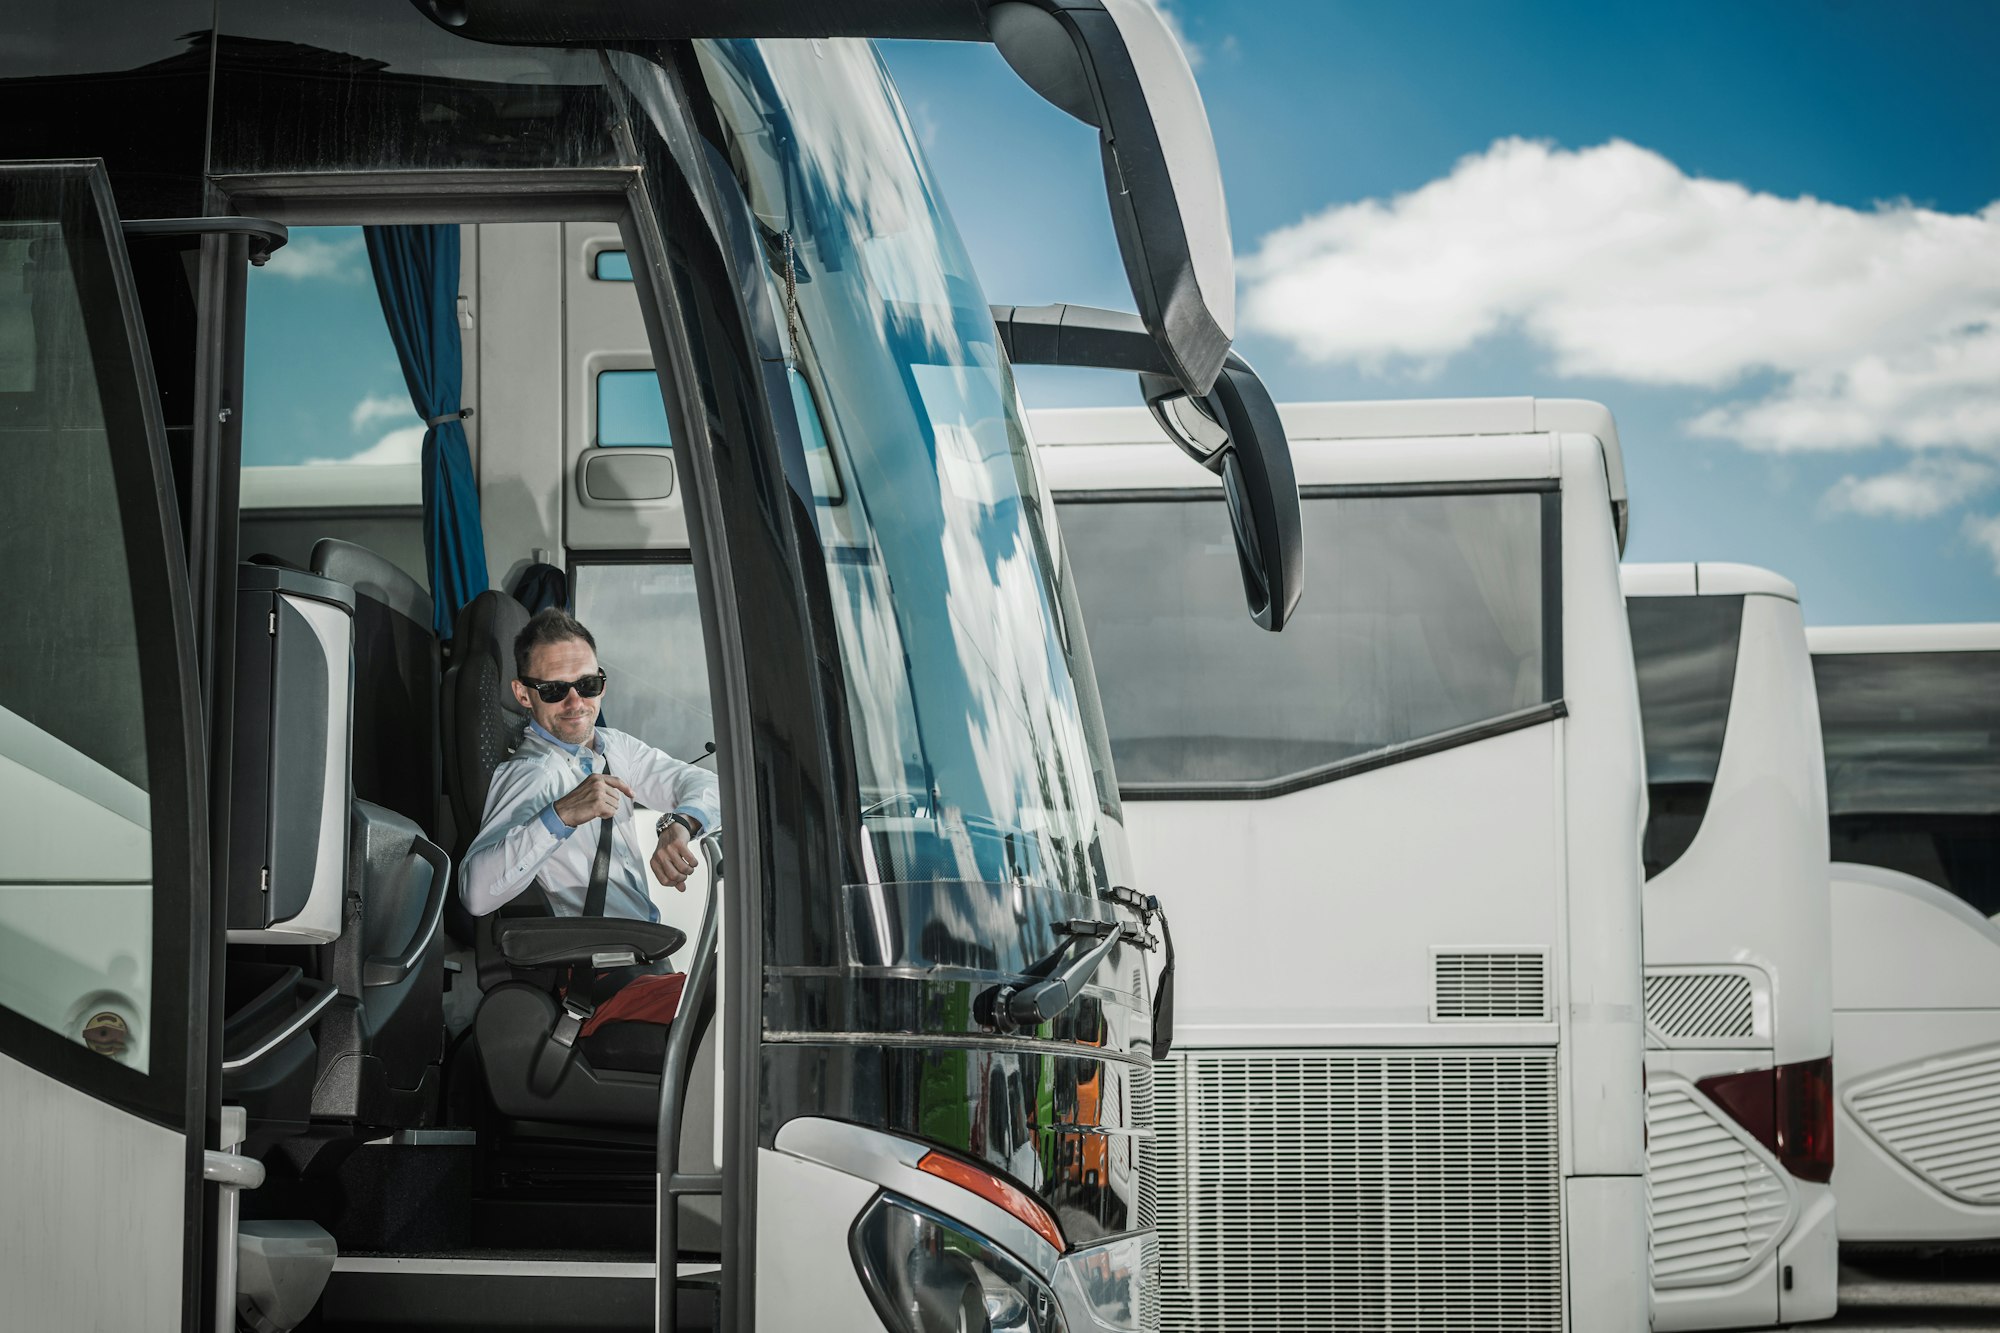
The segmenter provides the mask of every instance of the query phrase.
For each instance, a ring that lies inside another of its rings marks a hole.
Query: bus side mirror
[[[1003,347],[1012,363],[1136,371],[1144,398],[1161,428],[1190,458],[1222,479],[1251,617],[1262,629],[1281,631],[1295,609],[1304,587],[1301,508],[1287,436],[1269,391],[1246,361],[1231,352],[1208,393],[1193,396],[1170,370],[1138,318],[1128,313],[1071,305],[1027,307],[995,305],[991,312]]]
[[[1189,457],[1222,479],[1251,618],[1262,628],[1276,633],[1286,625],[1302,594],[1303,568],[1301,507],[1287,437],[1269,392],[1249,365],[1232,353],[1208,394],[1197,399],[1165,375],[1140,374],[1142,394],[1160,427]]]
[[[1167,22],[1149,0],[998,0],[985,11],[990,38],[1015,72],[1049,102],[1099,130],[1107,200],[1141,323],[1159,348],[1167,369],[1192,395],[1209,393],[1229,353],[1235,326],[1234,260],[1223,185],[1212,134],[1192,71]]]

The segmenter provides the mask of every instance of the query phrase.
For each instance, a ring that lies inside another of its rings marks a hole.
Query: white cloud
[[[294,232],[287,244],[273,253],[263,268],[263,272],[297,280],[331,280],[344,283],[357,283],[371,279],[365,252],[365,243],[359,232],[333,239]]]
[[[391,431],[383,435],[373,443],[346,457],[336,458],[322,457],[307,459],[309,465],[359,464],[363,465],[416,464],[421,461],[421,445],[427,427],[418,424]]]
[[[1863,211],[1806,197],[1784,198],[1686,174],[1663,156],[1620,140],[1577,151],[1507,138],[1410,194],[1333,207],[1266,237],[1256,253],[1242,260],[1244,327],[1283,338],[1309,359],[1423,373],[1496,333],[1517,332],[1547,350],[1558,374],[1727,391],[1756,375],[1769,389],[1698,416],[1689,429],[1767,450],[1843,450],[1887,442],[1919,450],[1951,445],[2000,454],[2000,202],[1976,214],[1948,214],[1898,202]]]
[[[1964,456],[1921,456],[1902,469],[1865,478],[1845,475],[1825,494],[1825,506],[1832,511],[1904,519],[1921,519],[1936,515],[1991,487],[2000,476],[2000,468],[1990,461]]]
[[[2000,575],[2000,515],[1982,516],[1968,515],[1963,524],[1964,535],[1975,543],[1985,548],[1993,560],[1996,575]]]
[[[410,398],[400,395],[381,395],[369,394],[357,403],[350,413],[350,428],[357,432],[383,421],[408,421],[416,416]]]

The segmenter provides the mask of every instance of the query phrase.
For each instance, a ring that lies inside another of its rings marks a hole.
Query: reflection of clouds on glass
[[[1742,609],[1740,597],[1634,597],[1627,604],[1641,706],[1649,784],[1713,784],[1718,769],[1733,686]]]
[[[819,390],[822,430],[835,468],[808,470],[817,490],[839,475],[843,503],[815,505],[847,677],[864,804],[883,803],[872,827],[903,863],[987,878],[1083,865],[1096,831],[1097,797],[1074,684],[1054,630],[1053,580],[1027,530],[1034,470],[1018,456],[1028,445],[985,301],[913,146],[910,128],[867,44],[829,41],[703,44],[702,59],[729,131],[732,162],[772,254],[794,256],[798,314],[811,355],[798,368]],[[783,293],[782,258],[766,276]]]
[[[1826,757],[1830,813],[1835,814],[1982,814],[2000,812],[2000,654],[1975,652],[1887,654],[1827,654],[1814,657]]]

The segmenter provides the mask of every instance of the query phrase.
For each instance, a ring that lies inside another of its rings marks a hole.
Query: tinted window
[[[1679,859],[1695,838],[1707,808],[1719,765],[1733,687],[1742,615],[1741,597],[1634,597],[1627,604],[1637,672],[1646,757],[1650,813],[1644,839],[1644,868],[1649,879]]]
[[[682,760],[697,760],[714,736],[704,643],[692,565],[670,563],[579,565],[575,575],[575,613],[596,637],[599,660],[609,678],[601,712],[604,724],[636,736]]]
[[[1987,916],[2000,910],[2000,652],[1829,654],[1814,658],[1826,757],[1832,860],[1877,865],[1916,876],[1955,892]]]
[[[592,276],[598,280],[615,281],[633,281],[633,276],[629,255],[624,250],[605,250],[597,253],[593,261]]]
[[[0,169],[0,451],[7,482],[0,490],[0,560],[11,573],[5,615],[0,617],[0,801],[11,817],[0,862],[0,1006],[104,1058],[143,1072],[153,1067],[152,1032],[186,1043],[162,997],[155,995],[154,782],[174,774],[176,757],[149,747],[148,683],[172,682],[178,670],[170,620],[161,633],[161,580],[128,559],[128,541],[157,526],[147,425],[111,270],[115,261],[97,224],[89,182],[79,170]],[[170,896],[162,920],[174,925]]]
[[[596,422],[595,443],[601,446],[635,446],[670,447],[672,442],[658,379],[654,370],[606,370],[596,375]]]
[[[1246,621],[1241,579],[1226,512],[1219,498],[1061,503],[1062,524],[1090,633],[1119,779],[1125,791],[1266,783],[1321,772],[1360,758],[1532,707],[1549,699],[1543,596],[1543,493],[1308,498],[1304,502],[1306,578],[1313,591],[1281,635],[1256,632]]]

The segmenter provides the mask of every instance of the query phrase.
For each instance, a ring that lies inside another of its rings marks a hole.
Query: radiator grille
[[[1726,1123],[1719,1108],[1684,1082],[1671,1081],[1650,1086],[1647,1098],[1648,1179],[1653,1285],[1659,1289],[1726,1282],[1747,1272],[1763,1259],[1788,1226],[1794,1203],[1786,1182],[1755,1148]]]
[[[1467,951],[1438,951],[1434,953],[1434,1021],[1487,1020],[1547,1021],[1549,1015],[1546,995],[1544,955],[1538,952]]]
[[[1188,1053],[1159,1067],[1155,1090],[1163,1329],[1178,1333],[1255,1330],[1259,1333],[1483,1333],[1561,1329],[1563,1320],[1555,1061],[1552,1052],[1320,1051],[1307,1053]]]
[[[2000,1049],[1991,1048],[1905,1070],[1857,1086],[1846,1095],[1849,1110],[1864,1128],[1907,1166],[1937,1188],[1958,1199],[1981,1204],[2000,1202]]]
[[[1676,1039],[1746,1039],[1755,1036],[1755,1014],[1752,982],[1746,975],[1705,971],[1647,975],[1643,986],[1647,1021],[1661,1036]]]

